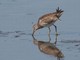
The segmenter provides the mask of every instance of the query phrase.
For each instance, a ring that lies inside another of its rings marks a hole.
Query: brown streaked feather
[[[53,14],[54,13],[48,13],[50,14],[46,14],[40,17],[39,20],[43,19],[44,18]]]
[[[45,26],[41,26],[41,25],[37,23],[36,26],[38,26],[37,30],[43,28]]]
[[[55,16],[56,19],[56,17],[55,13],[48,13],[50,14],[46,14],[40,17],[38,21],[38,24],[45,23],[47,23],[44,25],[48,24],[52,24],[50,23],[55,22],[55,20],[53,20]]]
[[[38,25],[38,29],[40,29],[44,27],[45,26]]]

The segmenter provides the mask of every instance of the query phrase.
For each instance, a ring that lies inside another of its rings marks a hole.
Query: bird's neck
[[[37,24],[38,28],[39,29],[43,28],[43,25],[42,27],[39,23]]]

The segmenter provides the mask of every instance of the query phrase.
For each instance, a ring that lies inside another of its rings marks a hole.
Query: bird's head
[[[62,15],[64,11],[61,9],[59,9],[59,6],[56,10],[56,15],[58,18],[59,19],[61,15]]]

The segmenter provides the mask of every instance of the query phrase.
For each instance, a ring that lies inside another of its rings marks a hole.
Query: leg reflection
[[[56,35],[54,44],[56,45],[58,37],[58,35]]]

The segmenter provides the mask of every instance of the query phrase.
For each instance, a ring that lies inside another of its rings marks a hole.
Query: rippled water
[[[47,13],[54,12],[55,10],[58,6],[62,9],[64,10],[64,12],[62,16],[61,17],[61,21],[57,21],[55,24],[58,28],[58,33],[60,34],[57,39],[58,39],[57,46],[63,53],[65,57],[64,56],[64,60],[79,60],[80,58],[80,19],[79,15],[80,7],[79,9],[80,2],[79,0],[75,1],[71,0],[65,0],[67,1],[61,0],[0,0],[0,60],[44,60],[42,59],[47,60],[57,60],[56,57],[42,53],[43,52],[40,52],[37,46],[33,44],[33,39],[31,35],[32,31],[32,25],[37,22],[38,18],[43,15]],[[44,41],[48,41],[48,37],[47,35],[48,29],[46,28],[44,28],[40,30],[35,34],[35,36],[37,39],[38,40]],[[52,44],[55,40],[55,34],[54,27],[50,27],[52,28],[51,31],[51,42]]]

